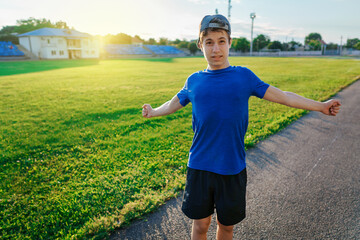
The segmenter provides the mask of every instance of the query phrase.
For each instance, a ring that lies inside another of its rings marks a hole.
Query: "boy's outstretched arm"
[[[334,116],[339,112],[341,104],[339,100],[330,100],[326,102],[320,102],[309,99],[296,94],[291,92],[286,92],[272,86],[270,86],[267,90],[263,98],[269,101],[279,103],[290,107],[308,110],[321,112],[324,114]]]
[[[145,104],[141,107],[143,108],[142,113],[143,117],[148,118],[154,117],[163,116],[171,114],[175,112],[183,107],[180,103],[180,101],[177,95],[176,94],[173,98],[162,105],[160,107],[153,109],[150,104]]]

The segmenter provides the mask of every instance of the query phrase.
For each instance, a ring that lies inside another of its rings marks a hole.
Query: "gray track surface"
[[[335,98],[340,99],[343,107],[337,117],[326,116],[317,112],[311,112],[275,135],[263,141],[247,152],[248,181],[247,198],[247,216],[245,220],[235,226],[234,239],[360,239],[360,80],[340,92]],[[142,220],[135,221],[129,227],[120,229],[111,235],[110,239],[190,239],[192,221],[185,217],[181,210],[182,196],[167,202],[154,213],[147,216]],[[208,239],[215,239],[216,232],[215,215],[208,233]]]

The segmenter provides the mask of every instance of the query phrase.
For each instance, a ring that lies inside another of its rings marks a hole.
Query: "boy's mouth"
[[[217,60],[221,59],[222,57],[222,55],[214,55],[216,56],[211,56],[212,59]]]

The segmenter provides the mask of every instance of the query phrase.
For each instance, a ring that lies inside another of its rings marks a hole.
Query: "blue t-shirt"
[[[225,175],[231,175],[239,173],[246,167],[245,158],[244,136],[247,130],[248,122],[248,101],[251,95],[262,98],[270,85],[260,80],[252,71],[244,67],[230,66],[224,69],[199,71],[193,74],[188,78],[183,88],[177,95],[180,100],[180,104],[186,106],[190,101],[192,104],[192,120],[194,135],[192,144],[189,155],[188,167],[195,169],[203,170]]]

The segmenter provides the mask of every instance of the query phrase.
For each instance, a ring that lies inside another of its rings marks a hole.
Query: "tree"
[[[54,28],[65,29],[69,29],[69,28],[66,23],[67,22],[59,21],[53,24],[50,20],[44,18],[42,19],[28,18],[30,19],[25,19],[17,20],[17,25],[16,25],[14,30],[19,34],[28,32],[36,30],[42,28]]]
[[[143,43],[150,45],[156,45],[156,40],[153,38],[151,38],[146,41]]]
[[[261,34],[257,36],[253,41],[253,47],[254,51],[259,51],[267,46],[270,42],[270,38],[268,36]]]
[[[276,49],[283,50],[283,47],[281,42],[277,41],[272,41],[274,42],[270,42],[268,45],[268,49]]]
[[[1,41],[10,41],[16,44],[18,44],[18,39],[15,35],[24,33],[47,27],[48,28],[50,28],[69,29],[68,24],[67,26],[66,22],[60,21],[53,23],[51,21],[44,18],[42,19],[28,18],[30,19],[25,19],[17,20],[16,23],[18,24],[11,26],[4,26],[0,31]]]
[[[188,48],[190,43],[184,40],[180,42],[177,44],[178,49],[179,48]]]
[[[168,45],[169,40],[166,38],[160,38],[159,43],[159,45]]]
[[[358,38],[355,38],[351,39],[347,39],[347,42],[346,47],[349,48],[356,48],[355,45],[360,42],[360,40]]]
[[[338,48],[338,44],[332,43],[328,43],[326,46],[326,50],[337,50]]]
[[[298,42],[294,41],[290,41],[288,44],[287,42],[288,46],[287,50],[290,51],[295,51],[297,48],[302,46],[302,44]]]
[[[132,42],[132,37],[128,35],[123,33],[120,33],[116,35],[107,34],[109,35],[104,36],[104,42],[107,44],[131,44]]]
[[[360,50],[360,40],[358,43],[354,45],[355,49]]]
[[[319,41],[322,40],[322,36],[318,33],[311,33],[305,37],[305,44],[309,44],[311,40],[315,40]]]
[[[171,43],[177,45],[182,41],[180,39],[176,39],[176,40]]]
[[[316,50],[314,51],[318,50],[321,50],[321,44],[319,40],[309,40],[311,41],[307,44],[310,46],[311,50]]]
[[[5,26],[0,30],[0,34],[4,35],[7,34],[15,33],[16,26]]]
[[[189,49],[191,54],[195,55],[198,49],[197,44],[194,42],[193,42],[189,44],[188,49]]]
[[[132,42],[139,43],[143,43],[144,41],[145,40],[141,39],[141,37],[137,35],[136,35],[132,38]]]
[[[318,33],[311,33],[305,37],[305,44],[309,46],[311,50],[321,50],[321,44],[322,36]]]
[[[132,42],[132,38],[131,36],[124,33],[120,33],[116,35],[117,42],[120,44],[131,44]]]
[[[19,44],[19,40],[17,36],[9,34],[3,34],[5,35],[0,35],[0,41],[5,41],[5,42],[9,41],[13,43],[14,44]]]
[[[242,37],[243,38],[234,38],[232,42],[232,47],[235,51],[248,52],[250,48],[250,43],[247,39]]]
[[[62,29],[69,29],[69,26],[68,28],[67,23],[62,21],[59,21],[55,23],[55,28]]]
[[[289,51],[290,47],[290,44],[288,43],[284,43],[286,42],[282,43],[282,50],[285,51]]]

